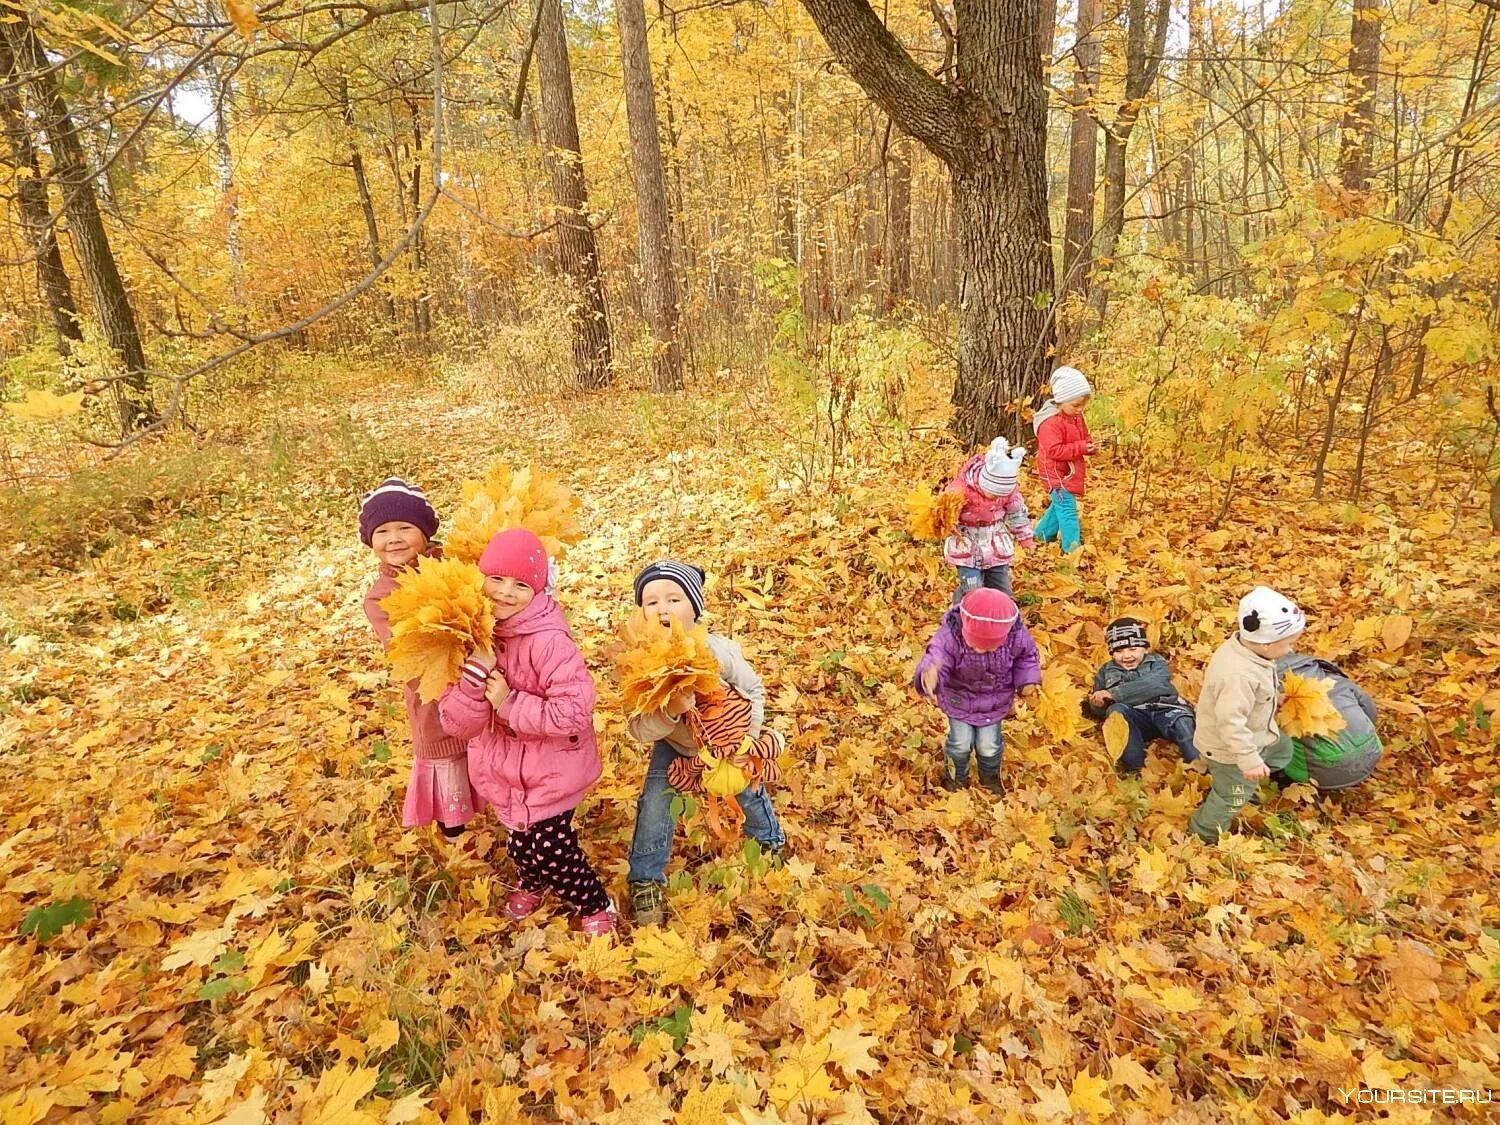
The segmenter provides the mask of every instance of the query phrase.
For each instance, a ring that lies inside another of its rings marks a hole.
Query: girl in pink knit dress
[[[436,823],[445,837],[453,839],[462,835],[466,824],[483,805],[469,782],[466,741],[449,736],[442,728],[437,703],[421,703],[415,679],[405,685],[404,693],[414,758],[403,809],[403,826],[410,828]],[[380,642],[388,647],[392,632],[380,601],[394,591],[399,574],[423,555],[438,556],[441,550],[431,542],[440,520],[420,488],[397,478],[389,478],[362,500],[359,522],[360,537],[379,559],[379,574],[364,598],[364,610]]]

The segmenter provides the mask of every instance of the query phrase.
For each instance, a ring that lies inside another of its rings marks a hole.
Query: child
[[[1289,654],[1306,625],[1304,613],[1283,595],[1259,585],[1239,602],[1238,630],[1217,649],[1206,670],[1198,705],[1196,745],[1207,760],[1213,785],[1189,822],[1192,832],[1207,843],[1214,843],[1254,792],[1257,783],[1286,766],[1292,757],[1291,741],[1277,728],[1276,715],[1280,700],[1280,676],[1275,661]]]
[[[934,700],[949,720],[949,731],[944,750],[946,760],[942,787],[952,792],[967,786],[970,752],[978,753],[980,785],[996,796],[1003,796],[1004,788],[1000,776],[1003,748],[1000,722],[1011,713],[1014,696],[1035,694],[1041,681],[1039,652],[1010,596],[999,590],[983,588],[966,593],[959,606],[949,609],[916,668],[914,682],[919,694]]]
[[[1069,553],[1082,544],[1077,502],[1086,492],[1086,457],[1096,452],[1083,413],[1093,392],[1087,378],[1075,368],[1065,366],[1057,369],[1051,377],[1051,396],[1034,415],[1033,427],[1038,438],[1038,470],[1049,493],[1049,505],[1036,527],[1035,536],[1045,543],[1058,538],[1063,554]]]
[[[542,542],[530,530],[514,529],[495,534],[477,562],[496,616],[493,662],[474,656],[464,663],[460,681],[446,689],[439,703],[443,725],[450,734],[469,741],[469,772],[475,787],[508,829],[507,849],[516,867],[518,888],[508,896],[504,912],[515,921],[526,917],[541,907],[544,891],[553,890],[580,914],[580,930],[593,937],[615,930],[615,912],[601,881],[582,852],[572,821],[574,809],[602,772],[592,721],[596,689],[558,603],[547,592],[548,562]]]
[[[1129,617],[1114,620],[1106,629],[1106,644],[1110,658],[1095,675],[1091,694],[1085,699],[1085,709],[1091,717],[1102,720],[1119,713],[1129,726],[1129,740],[1115,767],[1120,776],[1138,776],[1144,766],[1147,746],[1154,738],[1175,742],[1183,762],[1193,762],[1200,756],[1193,743],[1195,723],[1192,707],[1181,695],[1173,681],[1167,659],[1151,650],[1144,623]]]
[[[1293,739],[1291,758],[1278,781],[1297,782],[1311,781],[1321,790],[1340,790],[1359,784],[1371,776],[1383,753],[1383,748],[1375,727],[1377,710],[1373,699],[1332,663],[1307,655],[1291,653],[1277,660],[1278,673],[1293,672],[1305,678],[1330,679],[1334,682],[1328,697],[1345,721],[1345,728],[1330,736]]]
[[[638,806],[629,855],[629,882],[634,920],[639,925],[660,925],[665,919],[664,885],[675,825],[670,803],[676,794],[667,775],[678,755],[696,755],[699,750],[687,717],[697,703],[695,695],[671,699],[663,710],[630,719],[629,728],[632,736],[653,746]],[[704,570],[694,565],[663,559],[644,568],[634,579],[634,598],[645,617],[666,626],[674,619],[687,629],[697,622],[704,610]],[[737,642],[711,632],[707,641],[718,663],[722,682],[751,703],[749,738],[758,738],[763,724],[765,691],[762,681],[746,661]],[[735,797],[744,813],[743,831],[774,856],[780,856],[787,842],[766,789],[748,787]]]
[[[421,703],[415,679],[405,685],[404,694],[413,750],[413,761],[403,809],[403,826],[410,828],[436,823],[446,838],[458,838],[481,804],[470,786],[464,741],[450,737],[442,728],[436,703]],[[379,559],[379,574],[364,598],[364,611],[381,643],[389,648],[391,629],[379,602],[394,591],[399,574],[423,555],[439,557],[441,551],[431,541],[440,519],[420,488],[393,476],[362,499],[359,520],[360,538]]]
[[[944,543],[944,560],[957,569],[960,582],[952,600],[955,606],[967,592],[983,587],[999,589],[1013,596],[1011,572],[1016,541],[1029,548],[1034,539],[1028,511],[1017,485],[1020,464],[1026,452],[1022,447],[1010,448],[1005,437],[998,437],[987,450],[973,455],[960,469],[947,489],[965,497],[956,531]]]

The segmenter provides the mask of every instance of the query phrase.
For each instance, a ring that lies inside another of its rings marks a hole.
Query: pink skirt
[[[440,759],[414,758],[403,809],[403,825],[408,828],[426,826],[435,822],[450,827],[467,824],[485,804],[469,782],[466,754],[457,757]]]

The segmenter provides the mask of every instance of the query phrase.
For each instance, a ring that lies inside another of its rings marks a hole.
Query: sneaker
[[[598,937],[613,933],[617,930],[617,914],[612,900],[604,910],[581,917],[579,921],[579,928],[581,932],[590,937]]]
[[[632,916],[635,924],[639,926],[659,926],[665,923],[665,905],[663,889],[659,883],[646,881],[630,883]]]
[[[509,918],[519,921],[531,915],[539,909],[543,900],[542,895],[524,890],[513,891],[507,898],[504,907],[504,912]]]
[[[1005,786],[998,772],[989,776],[981,771],[979,778],[980,785],[991,794],[997,797],[1003,797],[1005,793]]]
[[[966,788],[968,783],[967,778],[960,779],[950,776],[945,772],[941,779],[942,788],[949,792],[955,792],[960,791]]]

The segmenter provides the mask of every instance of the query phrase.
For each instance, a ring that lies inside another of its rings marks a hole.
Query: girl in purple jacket
[[[1003,591],[981,587],[966,594],[958,606],[948,611],[917,666],[914,679],[919,694],[934,700],[949,720],[942,787],[954,792],[968,785],[970,753],[978,753],[980,785],[998,797],[1005,792],[1000,776],[1003,746],[1000,724],[1011,712],[1015,696],[1035,694],[1041,682],[1040,659],[1036,644],[1021,620],[1015,602]]]
[[[548,565],[543,543],[529,530],[513,529],[495,535],[478,561],[496,617],[493,662],[474,656],[465,663],[460,681],[445,690],[438,706],[443,727],[451,736],[467,741],[470,781],[508,829],[507,849],[516,867],[518,888],[506,898],[505,913],[517,921],[538,910],[549,890],[569,904],[580,916],[580,929],[593,937],[615,930],[615,910],[598,876],[581,849],[572,821],[574,810],[602,772],[592,719],[596,696],[593,681],[557,602],[546,592]]]

